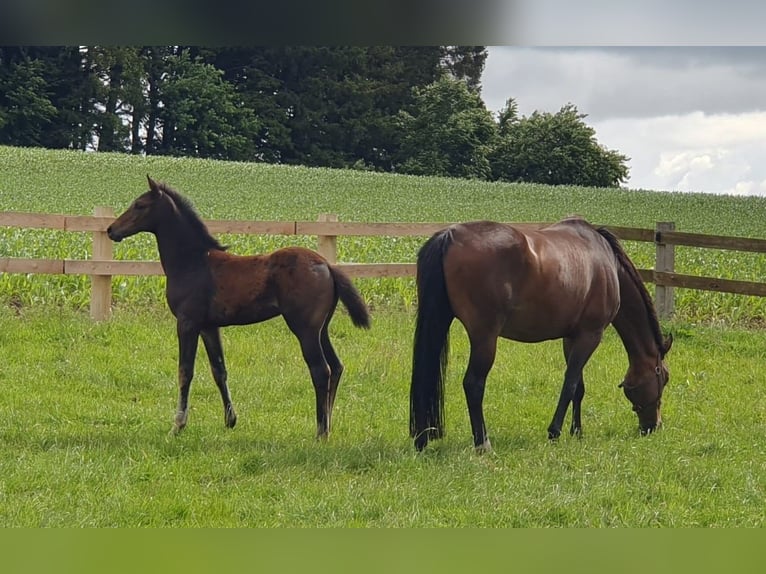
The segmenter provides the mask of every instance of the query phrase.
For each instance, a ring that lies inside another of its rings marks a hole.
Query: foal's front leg
[[[185,321],[178,319],[177,324],[177,332],[179,349],[178,370],[178,379],[179,393],[178,402],[171,434],[177,434],[186,426],[188,418],[188,400],[191,382],[194,375],[194,367],[199,335],[199,329]]]

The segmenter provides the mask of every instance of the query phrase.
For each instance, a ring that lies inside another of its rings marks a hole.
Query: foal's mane
[[[624,250],[617,237],[604,227],[599,227],[594,229],[608,242],[618,261],[623,269],[634,284],[644,302],[644,306],[646,310],[649,322],[653,335],[661,354],[664,354],[664,337],[663,337],[653,301],[645,286],[637,269]]]
[[[219,241],[212,235],[192,204],[190,200],[168,185],[160,182],[159,186],[162,191],[168,195],[175,204],[181,217],[186,221],[199,236],[203,243],[204,247],[209,249],[226,250],[226,246],[221,245]]]

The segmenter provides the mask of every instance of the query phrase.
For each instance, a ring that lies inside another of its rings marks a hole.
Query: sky
[[[597,142],[629,157],[630,178],[623,186],[633,189],[718,193],[766,196],[766,46],[727,47],[723,46],[608,47],[596,46],[544,47],[490,46],[482,80],[482,98],[490,111],[498,112],[510,97],[516,100],[521,115],[528,115],[536,110],[554,113],[570,102],[586,115],[584,122],[595,129]]]

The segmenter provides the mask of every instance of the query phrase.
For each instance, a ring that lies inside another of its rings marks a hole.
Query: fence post
[[[91,275],[91,293],[90,314],[92,319],[98,321],[104,320],[110,317],[111,313],[111,276],[101,275]],[[105,231],[93,231],[93,240],[92,259],[96,261],[113,259],[113,249],[112,242]],[[94,212],[94,216],[109,217],[114,217],[115,215],[112,209],[108,207],[95,207]]]
[[[655,239],[656,251],[655,272],[674,272],[674,266],[675,256],[674,245],[669,245],[662,242],[662,232],[675,231],[675,224],[672,222],[657,222],[655,229]],[[665,319],[670,318],[674,311],[674,289],[672,286],[662,285],[655,283],[655,305],[660,318]]]
[[[333,264],[337,263],[337,237],[333,235],[319,235],[317,238],[317,252],[327,259],[329,263]],[[339,217],[335,214],[319,214],[317,222],[337,222]]]

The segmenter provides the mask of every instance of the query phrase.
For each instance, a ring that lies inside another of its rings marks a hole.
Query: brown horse
[[[663,389],[670,376],[663,360],[673,341],[662,336],[653,303],[637,271],[614,235],[603,228],[597,229],[582,219],[573,217],[541,229],[483,221],[453,225],[433,235],[421,248],[417,261],[418,307],[414,343],[410,401],[410,431],[418,450],[424,449],[429,439],[443,436],[443,388],[447,359],[449,329],[455,316],[464,325],[470,341],[470,358],[463,382],[476,450],[491,451],[482,408],[486,378],[494,362],[498,336],[527,343],[562,338],[566,369],[559,401],[547,434],[551,440],[559,437],[569,404],[574,405],[570,433],[581,434],[581,405],[584,394],[583,368],[601,340],[605,328],[612,322],[622,340],[629,358],[629,368],[621,386],[636,412],[642,433],[649,433],[661,424],[660,406]]]
[[[316,397],[317,437],[326,437],[329,433],[333,406],[343,367],[329,339],[328,327],[339,299],[346,307],[355,326],[366,328],[371,324],[368,309],[347,275],[314,251],[298,247],[284,248],[267,255],[239,256],[231,254],[212,236],[188,200],[166,185],[157,183],[149,177],[149,190],[138,197],[127,210],[110,225],[107,231],[111,240],[118,241],[142,231],[153,233],[156,237],[161,263],[166,275],[166,297],[170,310],[176,318],[179,349],[178,370],[179,397],[172,432],[177,433],[185,427],[188,417],[188,400],[198,342],[201,337],[209,358],[213,376],[223,400],[225,423],[230,429],[235,426],[237,418],[230,398],[219,327],[257,323],[281,315],[298,340],[314,386]]]

